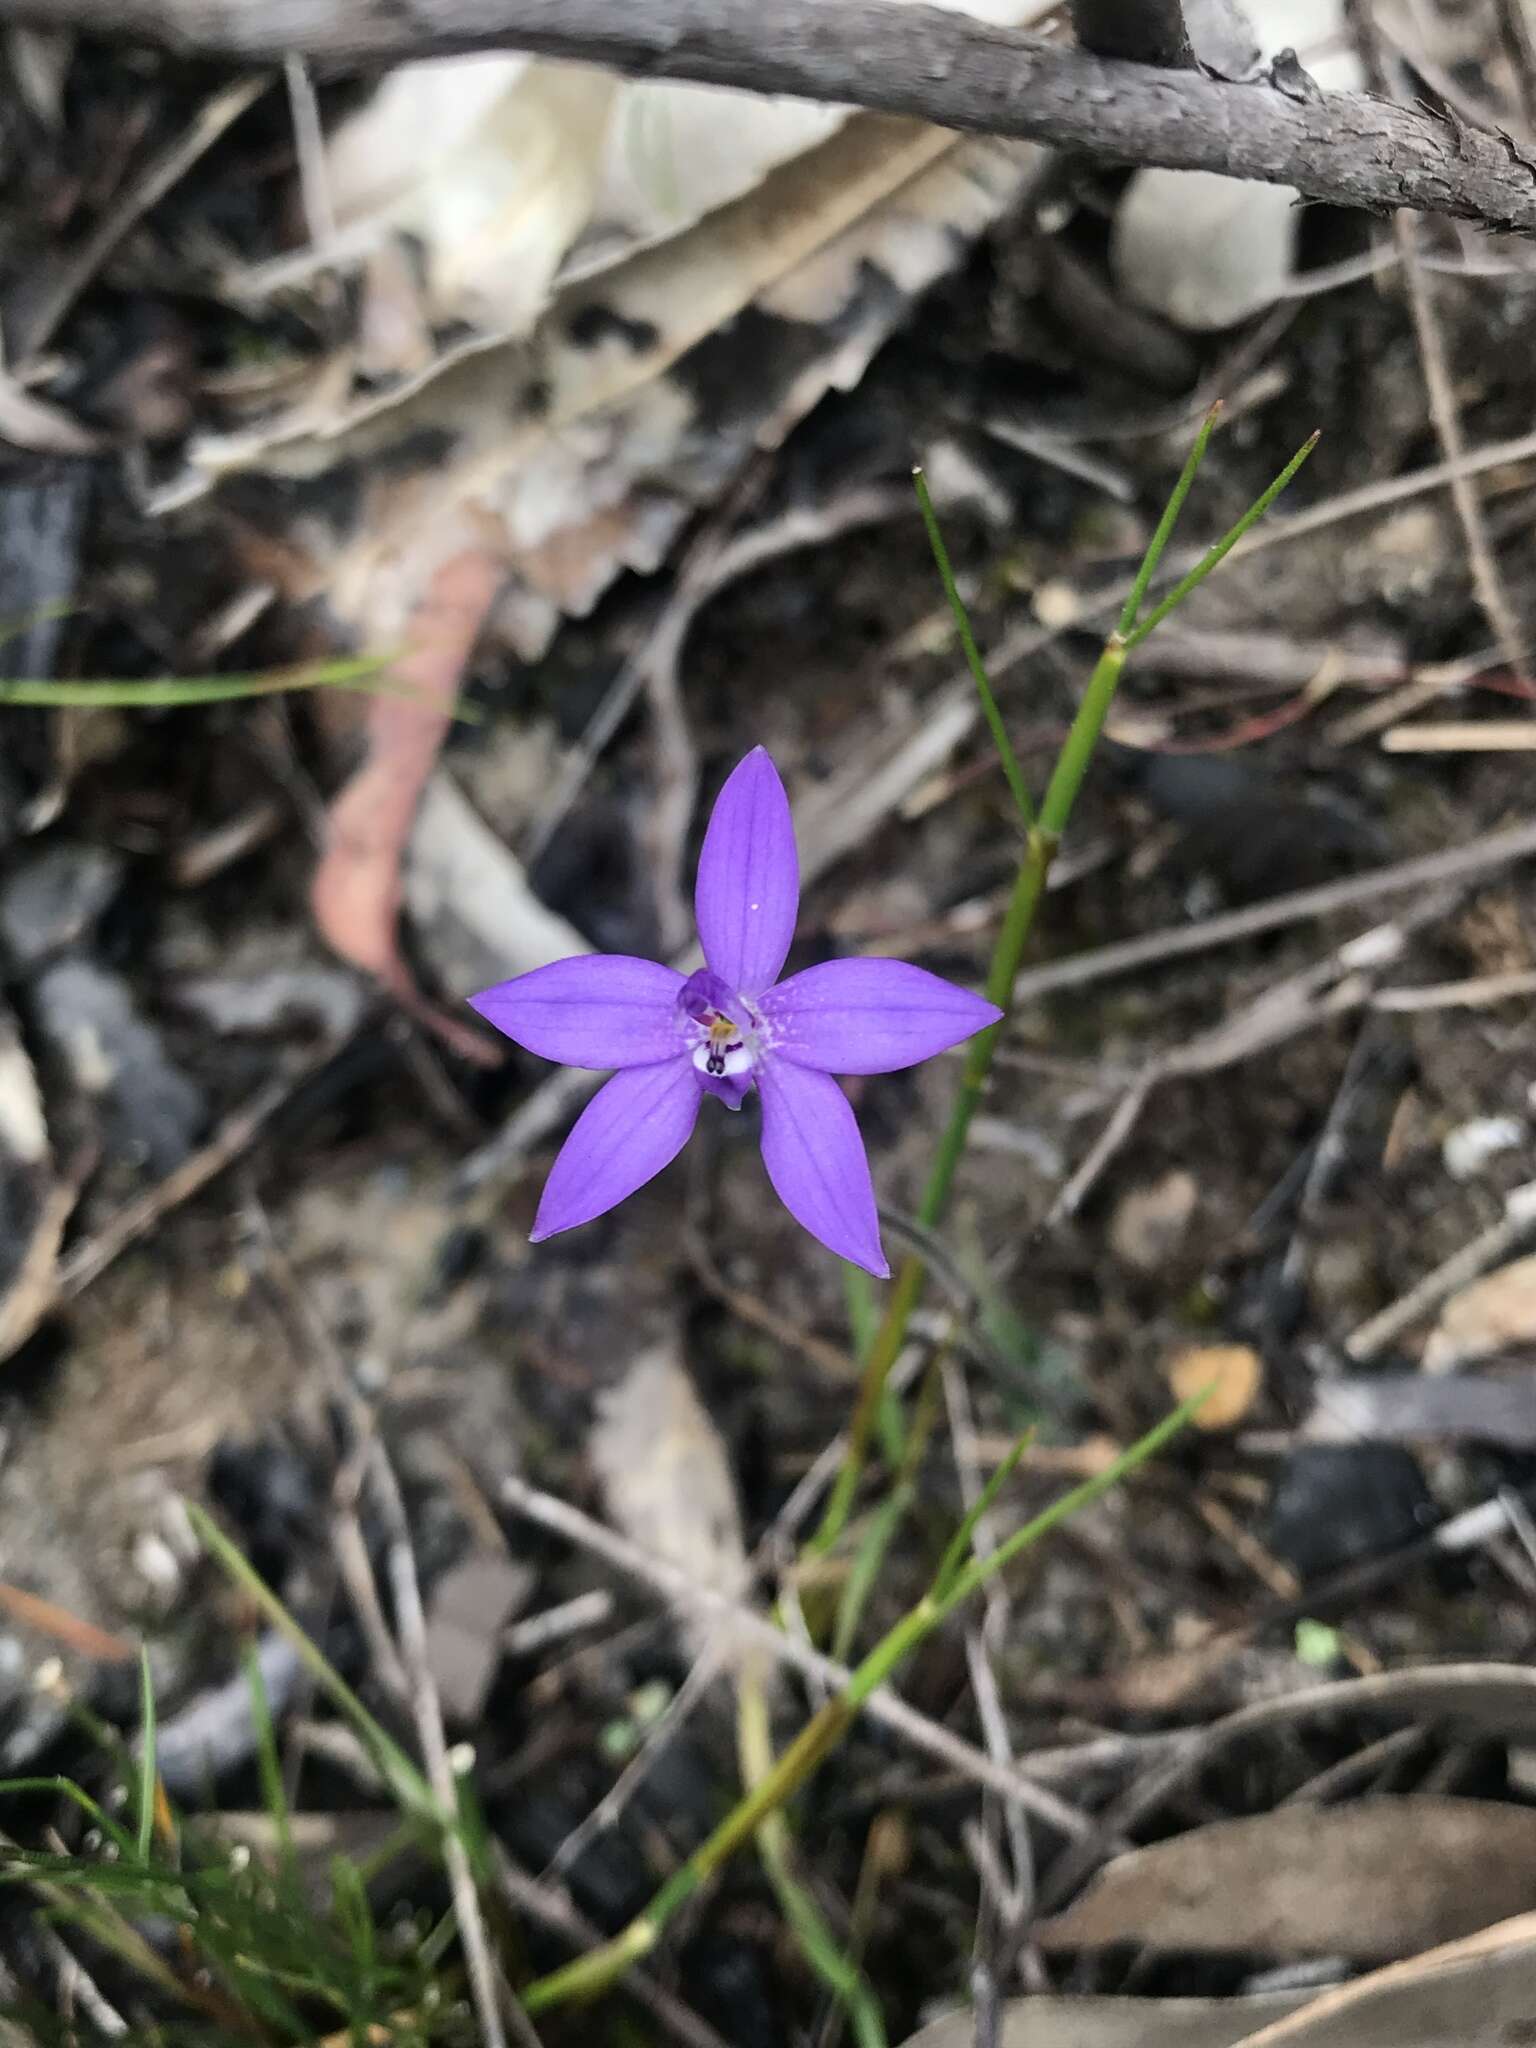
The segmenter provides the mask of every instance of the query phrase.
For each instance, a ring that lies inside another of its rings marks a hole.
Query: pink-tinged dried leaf
[[[102,1629],[54,1603],[8,1583],[0,1582],[0,1609],[15,1625],[42,1635],[83,1656],[99,1662],[126,1662],[138,1656],[136,1644]]]
[[[447,733],[465,667],[501,580],[501,569],[488,555],[463,551],[434,572],[426,596],[408,618],[405,649],[390,671],[391,693],[372,697],[366,720],[366,757],[332,802],[327,819],[325,848],[312,884],[311,907],[319,931],[340,958],[370,974],[453,1051],[482,1065],[498,1064],[501,1054],[476,1032],[431,1006],[416,988],[399,948],[398,927],[403,888],[402,863],[420,799]]]

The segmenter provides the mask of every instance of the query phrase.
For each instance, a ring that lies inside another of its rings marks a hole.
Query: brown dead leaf
[[[1304,2007],[1312,1993],[1225,1999],[1145,1999],[1130,1997],[1040,1997],[1012,2001],[1004,2012],[998,2048],[1239,2048],[1253,2028]],[[903,2048],[975,2048],[976,2020],[970,2011],[948,2015],[907,2040]]]
[[[366,715],[366,757],[330,805],[324,853],[311,885],[311,908],[321,935],[343,959],[373,976],[456,1053],[481,1065],[498,1064],[500,1052],[476,1031],[432,1008],[417,990],[399,949],[398,930],[404,856],[420,799],[447,732],[465,666],[499,586],[502,572],[487,554],[464,551],[443,564],[432,576],[427,596],[409,617],[406,648],[390,670],[391,693],[371,696]]]
[[[1297,2013],[1243,2037],[1233,2048],[1372,2048],[1518,2048],[1532,2039],[1532,2016],[1536,2009],[1536,1914],[1527,1913],[1487,1928],[1467,1938],[1389,1966],[1308,2001]]]
[[[1038,1936],[1048,1952],[1131,1944],[1167,1949],[1296,1957],[1342,1955],[1365,1962],[1407,1956],[1464,1935],[1520,1910],[1536,1893],[1536,1811],[1501,1803],[1415,1795],[1366,1799],[1335,1807],[1283,1806],[1265,1814],[1212,1824],[1115,1859],[1069,1909],[1042,1925]]]
[[[1426,1344],[1422,1363],[1427,1372],[1444,1373],[1459,1369],[1511,1347],[1536,1344],[1536,1255],[1529,1255],[1505,1264],[1458,1291],[1447,1301]]]
[[[1469,1937],[1366,1975],[1332,1991],[1218,2000],[1167,2000],[1118,1997],[1036,1998],[1013,2000],[1003,2013],[998,2048],[1515,2048],[1531,2039],[1531,2017],[1536,2008],[1536,1914],[1525,1914]],[[975,2017],[966,2011],[948,2016],[909,2039],[904,2048],[973,2048]]]

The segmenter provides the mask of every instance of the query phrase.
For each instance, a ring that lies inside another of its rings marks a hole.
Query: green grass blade
[[[198,1504],[189,1500],[184,1505],[198,1537],[232,1579],[254,1599],[268,1619],[289,1642],[317,1684],[359,1736],[401,1806],[437,1831],[452,1824],[452,1816],[441,1813],[425,1777],[371,1714],[248,1561]]]
[[[277,1839],[280,1868],[285,1883],[291,1878],[295,1863],[290,1817],[267,1688],[254,1645],[246,1644],[243,1661],[251,1703],[258,1773],[264,1806],[272,1821]]]
[[[141,1646],[140,1659],[141,1698],[140,1753],[137,1789],[137,1859],[140,1864],[148,1863],[153,1843],[157,1783],[156,1703],[147,1647]]]
[[[987,722],[1023,827],[1027,832],[1034,821],[1034,810],[1021,768],[1009,738],[963,601],[960,595],[924,473],[919,467],[913,471],[913,480],[929,542]]]
[[[948,1614],[1023,1551],[1033,1546],[1064,1522],[1103,1496],[1156,1454],[1187,1425],[1190,1418],[1209,1396],[1208,1388],[1181,1405],[1116,1458],[1102,1472],[1068,1492],[1013,1533],[985,1557],[975,1558],[952,1577],[947,1589],[934,1597],[941,1613]]]
[[[412,701],[416,694],[388,680],[391,656],[371,655],[251,673],[197,678],[155,678],[138,681],[117,679],[0,681],[0,705],[46,708],[172,710],[319,688],[333,688]],[[479,712],[461,704],[451,714],[462,723],[480,723]],[[425,709],[437,711],[439,706],[423,704]]]
[[[132,1858],[136,1855],[135,1839],[87,1793],[71,1779],[59,1776],[34,1776],[0,1781],[0,1796],[51,1793],[64,1797],[76,1805],[102,1834],[112,1842],[122,1856]]]

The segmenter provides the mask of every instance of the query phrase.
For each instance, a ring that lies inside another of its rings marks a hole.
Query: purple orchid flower
[[[850,1104],[832,1075],[883,1073],[915,1065],[1000,1020],[998,1007],[913,965],[881,959],[837,959],[777,980],[793,938],[799,899],[798,863],[788,797],[769,754],[758,746],[739,763],[722,788],[706,831],[696,882],[696,916],[706,967],[688,976],[663,964],[626,956],[579,956],[536,969],[469,998],[473,1007],[497,1029],[529,1052],[576,1068],[617,1069],[580,1115],[549,1173],[532,1232],[534,1242],[597,1218],[647,1183],[681,1152],[707,1093],[737,1110],[754,1084],[761,1098],[763,1161],[774,1189],[796,1220],[832,1251],[879,1277],[887,1276],[869,1164]]]

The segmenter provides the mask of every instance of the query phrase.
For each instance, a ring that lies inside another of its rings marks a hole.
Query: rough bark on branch
[[[1294,186],[1311,198],[1383,211],[1406,206],[1525,232],[1536,231],[1536,167],[1508,137],[1362,94],[1320,94],[1105,59],[924,5],[898,6],[887,0],[474,0],[0,0],[0,21],[159,41],[184,50],[264,63],[293,51],[328,66],[373,66],[433,55],[508,47],[603,65],[628,74],[667,77],[860,105],[953,128],[1029,138],[1104,161],[1205,170]]]

